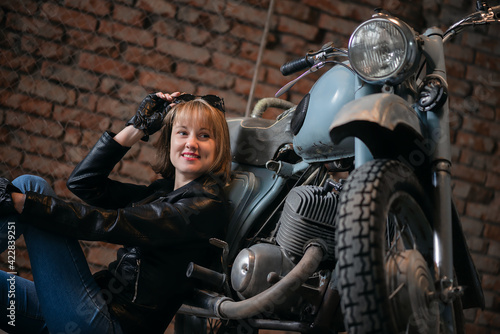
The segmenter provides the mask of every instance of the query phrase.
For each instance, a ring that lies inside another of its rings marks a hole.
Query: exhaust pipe
[[[298,264],[284,277],[278,282],[268,289],[257,295],[245,300],[236,302],[231,300],[226,299],[220,300],[220,302],[215,304],[216,307],[215,312],[217,316],[223,319],[240,319],[249,318],[261,313],[275,310],[273,306],[285,302],[289,293],[298,289],[316,270],[326,253],[322,243],[312,242],[307,245],[304,255]]]
[[[203,317],[214,317],[233,320],[250,318],[258,314],[265,312],[273,311],[274,305],[278,305],[286,301],[289,294],[299,288],[316,270],[327,252],[325,243],[320,240],[316,239],[307,244],[306,249],[302,258],[299,262],[289,273],[270,288],[257,295],[245,300],[236,302],[229,298],[224,296],[216,295],[202,291],[197,291],[196,295],[192,303],[182,305],[178,312],[182,314],[188,314]]]

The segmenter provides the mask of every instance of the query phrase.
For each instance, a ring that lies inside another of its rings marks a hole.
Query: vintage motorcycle
[[[198,285],[194,294],[180,309],[175,321],[176,333],[206,333],[207,323],[212,333],[256,333],[260,329],[283,330],[305,333],[463,333],[463,308],[484,307],[484,298],[478,275],[470,255],[451,196],[451,164],[448,98],[443,43],[466,27],[500,21],[500,6],[489,8],[485,2],[478,2],[476,12],[459,21],[445,32],[433,28],[420,35],[399,19],[379,10],[353,32],[347,49],[337,48],[330,42],[317,51],[282,66],[282,73],[287,75],[304,69],[308,70],[277,93],[281,95],[304,76],[330,64],[335,65],[323,74],[297,106],[276,98],[264,99],[257,104],[252,117],[228,120],[231,134],[233,159],[233,179],[226,189],[233,209],[225,240],[211,240],[212,245],[221,249],[221,261],[211,269],[190,264],[186,274]],[[275,121],[261,118],[262,113],[269,105],[286,109]],[[349,175],[345,180],[336,176],[347,171]]]

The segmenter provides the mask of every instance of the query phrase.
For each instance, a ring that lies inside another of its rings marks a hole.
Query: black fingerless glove
[[[17,212],[14,207],[14,205],[11,194],[13,192],[17,192],[21,193],[21,191],[16,187],[8,180],[5,178],[0,178],[0,216],[12,214]]]
[[[170,103],[153,94],[149,94],[141,103],[136,113],[125,125],[133,125],[136,129],[143,130],[145,136],[141,140],[148,142],[149,136],[160,130],[163,125],[163,120],[167,112],[167,108]]]

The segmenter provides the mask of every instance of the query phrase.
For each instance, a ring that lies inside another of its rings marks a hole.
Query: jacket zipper
[[[138,291],[138,284],[140,273],[140,266],[141,260],[139,259],[136,260],[138,270],[135,284],[135,289],[134,296],[132,300],[132,302],[136,302],[135,301],[137,297]]]

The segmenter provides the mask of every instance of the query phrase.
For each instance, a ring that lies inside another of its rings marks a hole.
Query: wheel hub
[[[437,300],[434,299],[435,291],[434,282],[430,271],[426,262],[421,254],[416,250],[404,250],[390,255],[386,263],[387,283],[389,299],[393,312],[394,321],[399,331],[414,333],[433,333],[438,331],[439,307]]]

